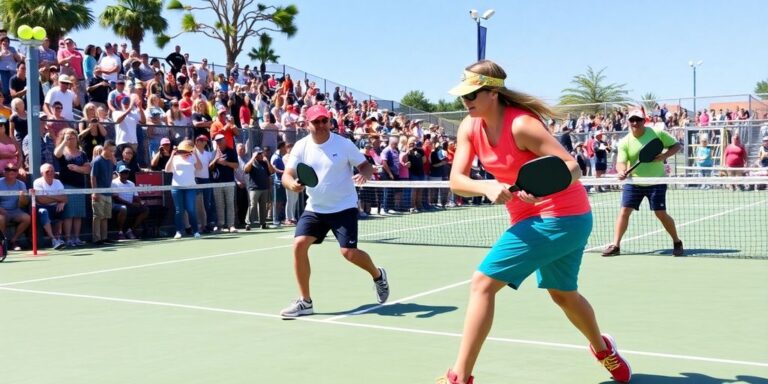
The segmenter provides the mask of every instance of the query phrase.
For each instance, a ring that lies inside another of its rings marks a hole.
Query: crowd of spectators
[[[145,53],[127,50],[127,43],[81,44],[68,37],[61,40],[57,50],[51,49],[48,37],[33,51],[12,47],[3,30],[0,35],[0,177],[15,190],[25,190],[28,185],[66,189],[97,187],[135,187],[137,175],[146,172],[165,172],[170,183],[234,183],[232,188],[204,189],[194,195],[195,204],[190,204],[191,196],[174,192],[176,238],[215,232],[273,228],[296,223],[304,197],[284,190],[279,181],[294,142],[307,134],[306,108],[319,103],[332,110],[333,131],[354,141],[378,169],[377,180],[447,180],[454,144],[439,127],[379,108],[373,100],[356,100],[352,94],[338,87],[326,94],[312,81],[258,71],[236,65],[228,73],[216,73],[205,58],[194,64],[178,45],[165,59],[151,58]],[[44,231],[54,248],[82,246],[83,219],[92,218],[92,241],[98,245],[142,236],[149,211],[135,192],[88,196],[76,194],[51,195],[44,222],[54,224]],[[396,189],[366,192],[360,216],[370,215],[372,206],[380,213],[413,212],[458,204],[456,199],[445,190],[421,193]],[[0,230],[8,224],[15,225],[11,249],[21,249],[20,237],[28,228],[29,207],[21,207],[22,198],[0,197]],[[40,115],[28,114],[25,55],[38,54],[39,64]],[[30,151],[32,140],[40,140],[40,160],[44,177],[55,179],[44,185],[30,179]],[[40,138],[28,135],[27,120],[40,119]],[[183,159],[199,159],[202,166],[186,167],[197,162]],[[105,163],[111,166],[108,180],[105,175]],[[12,205],[28,216],[17,214]]]
[[[164,59],[129,50],[126,43],[82,44],[65,37],[55,51],[47,38],[32,53],[13,47],[4,32],[0,31],[0,175],[3,189],[24,190],[28,184],[68,189],[95,187],[94,182],[116,188],[135,187],[138,173],[165,171],[171,184],[234,183],[232,188],[203,189],[192,196],[174,192],[176,237],[295,225],[303,206],[303,197],[282,188],[280,179],[294,142],[307,134],[306,109],[319,103],[331,110],[333,131],[353,141],[376,169],[376,180],[439,181],[448,178],[456,144],[441,127],[383,109],[374,100],[359,100],[339,87],[326,93],[311,81],[235,65],[228,73],[217,73],[206,58],[194,63],[179,45]],[[54,247],[80,247],[83,218],[92,218],[93,240],[96,245],[143,236],[149,211],[135,192],[107,196],[59,195],[42,214],[52,225],[44,229]],[[627,108],[617,108],[609,113],[582,113],[549,123],[548,127],[588,170],[603,175],[615,161],[613,146],[627,128]],[[360,216],[414,213],[465,204],[482,204],[484,199],[463,199],[442,188],[361,188],[360,193]],[[28,208],[21,209],[24,198],[0,197],[0,231],[9,223],[17,227],[11,241],[14,250],[20,248],[19,236],[28,228]],[[38,54],[41,115],[28,115],[25,55]],[[664,128],[692,124],[686,110],[671,112],[663,105],[657,105],[648,115],[648,124]],[[750,119],[748,111],[717,111],[698,111],[693,122],[704,127],[722,121]],[[55,174],[57,182],[41,183],[30,179],[29,159],[32,140],[40,140],[42,172]],[[111,165],[110,179],[93,179],[95,161]],[[27,119],[40,119],[40,138],[28,136]],[[472,169],[473,178],[489,178],[477,162]],[[104,150],[106,143],[114,143],[115,149]],[[109,211],[102,203],[109,200]]]

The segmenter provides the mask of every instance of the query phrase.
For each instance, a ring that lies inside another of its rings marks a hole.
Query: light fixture
[[[477,20],[478,16],[478,11],[476,9],[472,9],[471,11],[470,9],[470,15],[472,19]]]
[[[495,10],[491,9],[489,9],[482,15],[482,19],[487,20],[492,17],[495,13]]]

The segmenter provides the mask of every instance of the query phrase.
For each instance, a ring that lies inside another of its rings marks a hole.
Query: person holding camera
[[[154,171],[161,171],[165,169],[167,164],[171,157],[172,153],[171,142],[169,138],[166,137],[162,138],[158,152],[152,157],[150,169]]]
[[[93,152],[93,148],[99,145],[103,145],[106,139],[107,131],[104,125],[99,120],[97,114],[97,106],[93,103],[89,103],[85,105],[83,112],[83,117],[79,123],[79,132],[78,137],[83,151],[91,161],[90,157]]]

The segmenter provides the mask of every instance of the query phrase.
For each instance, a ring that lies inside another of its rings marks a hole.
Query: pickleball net
[[[373,182],[358,190],[363,211],[360,222],[360,241],[400,244],[473,247],[490,247],[509,226],[509,217],[504,206],[491,204],[484,198],[464,198],[451,194],[446,181],[403,181],[399,182]],[[683,240],[688,256],[768,259],[768,236],[765,229],[765,219],[768,215],[768,177],[763,176],[751,177],[664,178],[642,179],[644,184],[666,184],[668,189],[666,199],[667,212],[674,218],[679,237]],[[585,178],[582,182],[587,189],[595,224],[587,246],[587,253],[600,254],[605,247],[613,242],[615,222],[621,206],[623,182],[609,178]],[[632,213],[628,229],[621,242],[621,254],[672,255],[672,240],[650,208],[647,199],[642,202],[640,210]]]

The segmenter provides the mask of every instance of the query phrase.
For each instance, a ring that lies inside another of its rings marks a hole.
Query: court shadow
[[[366,311],[360,315],[374,314],[384,316],[404,317],[410,314],[416,314],[415,318],[430,318],[445,313],[457,310],[457,306],[434,306],[411,303],[394,303],[396,304],[380,306],[376,304],[366,304],[354,309],[331,313],[317,313],[321,315],[331,315],[335,316],[342,315],[353,315],[357,312]]]
[[[718,378],[698,373],[683,372],[678,376],[668,376],[649,374],[644,374],[640,373],[632,375],[632,384],[721,384],[728,383],[751,384],[768,384],[768,379],[752,376],[740,375],[733,379]],[[607,384],[616,383],[616,381],[611,380],[602,382],[599,384]]]
[[[25,262],[32,262],[49,261],[44,259],[36,258],[33,256],[29,256],[29,258],[21,259],[7,259],[2,262],[4,264],[14,263]]]

